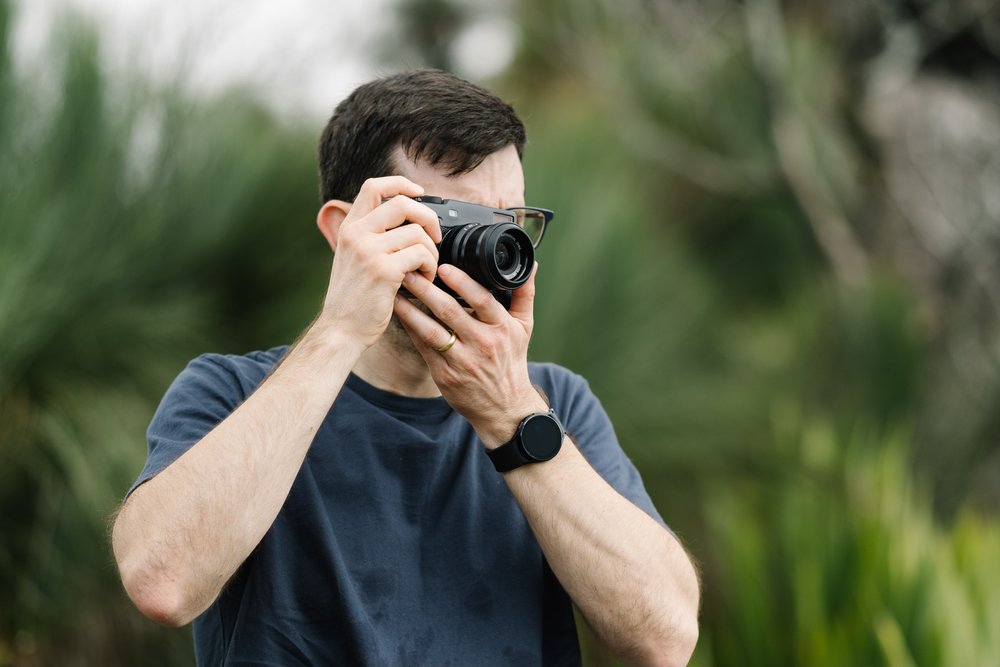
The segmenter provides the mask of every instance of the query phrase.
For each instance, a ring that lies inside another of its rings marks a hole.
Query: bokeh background
[[[662,513],[701,564],[705,595],[695,665],[1000,666],[1000,42],[1000,7],[989,0],[743,0],[385,0],[367,3],[197,3],[0,1],[0,665],[191,665],[190,633],[160,628],[132,610],[118,583],[107,540],[108,518],[145,460],[144,429],[165,387],[189,359],[206,350],[239,353],[289,341],[308,324],[322,300],[331,258],[313,223],[318,201],[313,148],[326,116],[348,91],[371,76],[417,65],[447,68],[487,85],[513,101],[528,125],[528,202],[558,211],[542,250],[532,358],[557,361],[589,377]],[[588,635],[583,638],[587,665],[615,664]]]

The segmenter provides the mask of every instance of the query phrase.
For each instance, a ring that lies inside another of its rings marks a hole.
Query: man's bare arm
[[[526,516],[553,571],[595,632],[621,660],[630,665],[682,666],[688,663],[698,638],[699,583],[693,565],[681,545],[666,529],[612,488],[588,463],[568,436],[556,458],[543,464],[524,466],[505,474],[505,480]]]
[[[173,627],[186,624],[208,607],[271,526],[285,500],[318,429],[360,355],[382,335],[390,319],[396,293],[407,271],[433,277],[437,260],[435,242],[441,239],[437,217],[430,209],[408,198],[422,194],[424,189],[401,176],[366,180],[353,204],[329,201],[319,213],[318,224],[336,251],[328,290],[321,315],[277,368],[243,404],[168,467],[135,490],[117,516],[111,539],[125,590],[144,614]]]
[[[185,625],[207,608],[268,530],[284,502],[316,432],[340,390],[359,352],[355,343],[313,327],[264,383],[222,423],[155,477],[136,489],[120,511],[112,533],[112,543],[125,589],[140,610],[155,621],[174,627]]]

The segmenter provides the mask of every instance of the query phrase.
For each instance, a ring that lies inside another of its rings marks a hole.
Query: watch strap
[[[516,439],[486,452],[497,472],[506,472],[531,462],[531,460],[523,454]]]

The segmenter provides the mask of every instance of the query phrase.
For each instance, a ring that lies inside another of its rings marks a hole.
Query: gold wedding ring
[[[449,340],[441,346],[435,348],[436,351],[443,354],[452,348],[455,343],[457,339],[457,335],[452,330]]]

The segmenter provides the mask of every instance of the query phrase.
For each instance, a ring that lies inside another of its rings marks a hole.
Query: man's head
[[[362,85],[337,106],[321,137],[318,152],[322,200],[352,201],[367,178],[401,173],[400,156],[410,163],[424,163],[449,177],[471,172],[489,156],[511,145],[520,159],[526,139],[524,127],[511,106],[489,91],[448,73],[435,70],[417,70],[390,76]]]
[[[521,161],[525,140],[525,128],[510,105],[485,89],[447,73],[434,70],[418,70],[382,78],[359,87],[336,108],[321,137],[318,151],[322,204],[316,223],[335,253],[339,244],[340,226],[355,206],[355,199],[367,179],[396,175],[402,176],[423,188],[424,193],[502,208],[524,205],[524,178]],[[399,351],[416,353],[407,334],[394,315],[383,339]]]

